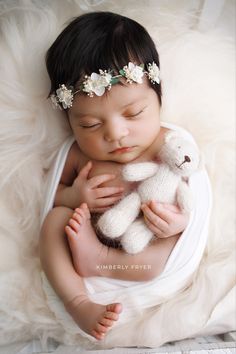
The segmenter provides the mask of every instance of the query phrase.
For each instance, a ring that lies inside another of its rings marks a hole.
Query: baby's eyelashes
[[[80,125],[82,128],[86,129],[99,127],[101,124],[99,123],[91,125]]]
[[[134,113],[132,112],[125,114],[125,117],[128,118],[133,118],[138,117],[141,113],[145,112],[144,111],[147,107],[146,105],[145,107],[134,112]]]

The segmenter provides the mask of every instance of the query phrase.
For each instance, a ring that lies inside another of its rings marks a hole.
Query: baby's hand
[[[104,174],[96,176],[89,178],[89,173],[92,167],[92,162],[90,161],[82,168],[77,177],[74,181],[72,187],[75,193],[78,193],[79,197],[80,203],[86,203],[88,206],[90,211],[93,212],[101,213],[107,210],[108,208],[121,199],[124,188],[122,187],[100,187],[103,183],[116,178],[115,174]]]
[[[144,219],[148,227],[157,237],[161,238],[165,238],[176,235],[184,231],[188,223],[189,219],[189,214],[182,212],[177,206],[169,204],[160,203],[153,201],[145,204],[142,204],[141,209],[144,215]]]

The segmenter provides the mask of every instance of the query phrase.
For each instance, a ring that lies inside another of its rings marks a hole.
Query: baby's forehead
[[[144,81],[142,84],[133,84],[123,83],[114,85],[110,90],[105,93],[100,97],[96,96],[90,97],[84,94],[77,94],[74,99],[73,105],[70,111],[74,113],[81,113],[94,109],[97,111],[99,111],[106,107],[107,108],[115,109],[120,108],[120,109],[128,107],[129,105],[141,103],[148,100],[149,96],[153,91]]]

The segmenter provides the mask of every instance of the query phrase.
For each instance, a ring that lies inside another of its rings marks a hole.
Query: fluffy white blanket
[[[161,68],[163,83],[163,99],[162,120],[180,124],[192,133],[204,153],[206,165],[213,187],[213,206],[208,243],[201,263],[191,285],[168,300],[164,298],[162,304],[144,313],[116,331],[111,331],[103,343],[102,347],[123,346],[157,346],[169,341],[202,334],[222,333],[236,328],[234,316],[235,276],[235,206],[234,202],[235,188],[234,171],[235,151],[234,141],[235,85],[234,38],[217,29],[200,32],[194,26],[197,19],[191,11],[185,12],[177,6],[161,7],[162,2],[148,1],[151,7],[146,7],[147,0],[134,1],[104,2],[93,9],[105,9],[123,13],[136,19],[147,27],[158,46],[161,58]],[[0,117],[0,187],[1,191],[0,212],[0,344],[39,337],[44,341],[50,337],[68,344],[90,345],[87,339],[67,331],[49,309],[42,286],[38,253],[39,215],[42,202],[42,192],[46,174],[52,163],[61,144],[70,133],[62,112],[52,110],[50,103],[46,101],[49,85],[44,62],[44,57],[46,50],[70,18],[90,9],[87,1],[67,1],[45,0],[40,2],[19,0],[2,3],[0,10]]]

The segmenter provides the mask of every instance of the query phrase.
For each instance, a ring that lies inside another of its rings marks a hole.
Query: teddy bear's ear
[[[164,139],[167,144],[172,138],[179,138],[181,136],[180,133],[176,132],[178,131],[171,130],[169,131],[165,134],[165,135]]]

